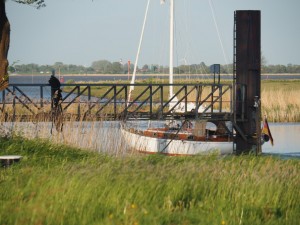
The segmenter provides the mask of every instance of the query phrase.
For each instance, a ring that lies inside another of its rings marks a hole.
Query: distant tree
[[[112,69],[111,72],[113,74],[119,74],[123,73],[123,67],[121,63],[119,62],[113,62],[111,68]]]
[[[54,67],[59,68],[59,67],[63,67],[65,65],[61,62],[55,62],[54,65]]]
[[[267,71],[267,61],[264,55],[261,53],[261,73],[266,73]]]
[[[232,74],[233,70],[233,64],[224,64],[226,65],[221,65],[220,68],[220,73],[223,74]]]
[[[205,74],[210,72],[208,71],[210,71],[208,66],[205,66],[207,65],[203,62],[201,62],[198,67],[198,69],[199,69],[201,74]]]
[[[128,72],[128,63],[125,63],[123,66],[123,73],[128,74],[129,71],[131,75],[132,74],[134,69],[134,66],[131,62],[130,67]]]
[[[8,66],[9,64],[7,58],[9,48],[10,40],[10,24],[6,15],[5,4],[6,0],[0,0],[0,90],[4,89],[8,86],[9,82],[8,75]],[[45,6],[44,1],[45,0],[11,0],[18,3],[30,5],[34,6],[38,8]]]
[[[107,73],[111,73],[112,63],[107,60],[98,60],[100,61],[96,61],[92,63],[92,67],[96,73],[106,74]]]
[[[156,73],[158,71],[158,67],[160,66],[156,65],[151,65],[151,71],[152,73]]]
[[[55,62],[55,64],[53,65],[55,72],[59,74],[63,71],[64,67],[64,64],[61,62]]]
[[[142,68],[143,73],[144,72],[148,72],[149,68],[149,67],[146,63]]]
[[[158,71],[158,72],[162,74],[166,74],[169,73],[169,68],[167,67],[163,67],[165,66],[160,65]]]
[[[288,63],[290,64],[288,64],[286,69],[287,73],[300,73],[300,65],[295,65]]]
[[[174,69],[174,73],[179,74],[189,73],[188,72],[188,66],[184,65],[180,65],[179,67],[175,67]]]

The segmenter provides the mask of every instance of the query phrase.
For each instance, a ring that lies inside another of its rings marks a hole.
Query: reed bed
[[[9,167],[0,169],[1,196],[0,203],[0,224],[178,224],[298,224],[300,209],[299,177],[300,165],[298,160],[283,160],[269,156],[263,157],[246,156],[240,157],[229,156],[221,158],[215,155],[188,157],[166,157],[161,155],[116,157],[80,150],[62,145],[51,144],[47,141],[33,140],[26,140],[18,137],[13,139],[1,138],[0,143],[1,154],[16,154],[24,156],[20,162]]]
[[[262,92],[261,94],[262,98],[262,114],[267,116],[269,121],[276,122],[300,122],[300,80],[295,80],[293,81],[282,81],[280,82],[276,81],[262,82]]]
[[[106,153],[112,155],[119,155],[128,154],[126,144],[120,137],[120,122],[110,121],[95,120],[83,121],[82,118],[78,121],[76,117],[72,117],[62,122],[62,130],[52,122],[45,121],[43,116],[41,120],[37,120],[24,122],[16,120],[13,122],[1,122],[0,129],[0,136],[12,138],[16,136],[25,137],[30,140],[38,139],[43,140],[48,140],[54,143],[87,149],[97,152]]]

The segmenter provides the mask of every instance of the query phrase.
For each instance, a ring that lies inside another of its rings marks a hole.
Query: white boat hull
[[[133,133],[121,127],[121,132],[126,142],[130,148],[140,152],[152,154],[150,153],[160,153],[170,155],[190,155],[205,154],[209,153],[216,152],[220,154],[233,154],[233,141],[224,142],[204,141],[181,140],[165,139],[145,136],[139,134]]]

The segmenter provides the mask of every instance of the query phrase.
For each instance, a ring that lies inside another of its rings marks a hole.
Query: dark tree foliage
[[[47,6],[45,5],[45,1],[43,0],[11,0],[17,3],[29,5],[31,5],[39,9],[41,7]]]

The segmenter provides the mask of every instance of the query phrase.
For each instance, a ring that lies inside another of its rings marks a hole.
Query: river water
[[[79,136],[70,135],[75,137],[73,142],[78,142],[81,147],[85,147],[82,136],[88,135],[90,144],[92,148],[101,151],[109,146],[114,145],[113,150],[117,152],[122,144],[119,139],[119,126],[117,122],[106,122],[104,125],[99,122],[92,125],[86,124],[76,125],[72,124],[69,133],[75,133]],[[274,145],[273,147],[269,141],[262,146],[263,153],[277,155],[285,157],[300,157],[300,123],[269,123],[270,128],[274,141]],[[10,76],[10,84],[31,83],[47,84],[50,76]],[[65,81],[69,79],[77,81],[84,81],[119,80],[125,80],[129,77],[126,75],[117,77],[113,76],[71,76],[65,77]],[[48,132],[51,128],[51,124],[46,124],[46,132],[48,137],[53,137]],[[290,77],[285,75],[283,79],[294,79],[299,78],[295,76]],[[115,141],[108,141],[105,139],[112,139],[112,135],[115,136]],[[263,77],[263,79],[275,79],[269,75],[268,77]],[[278,79],[282,79],[282,76],[274,76]],[[35,126],[33,129],[37,130],[41,129]],[[93,128],[93,132],[89,134],[91,127]],[[29,93],[33,89],[28,88]],[[139,77],[146,79],[150,77]],[[100,133],[95,130],[102,130]],[[24,90],[26,94],[28,94],[26,90]],[[108,133],[107,127],[109,127],[109,131]],[[110,132],[110,136],[106,135]],[[109,143],[106,145],[103,143]],[[50,94],[50,87],[49,92]]]
[[[279,154],[285,156],[287,156],[300,157],[300,123],[269,123],[269,125],[274,141],[274,146],[272,146],[270,142],[265,143],[262,147],[262,149],[263,153],[272,154]]]

